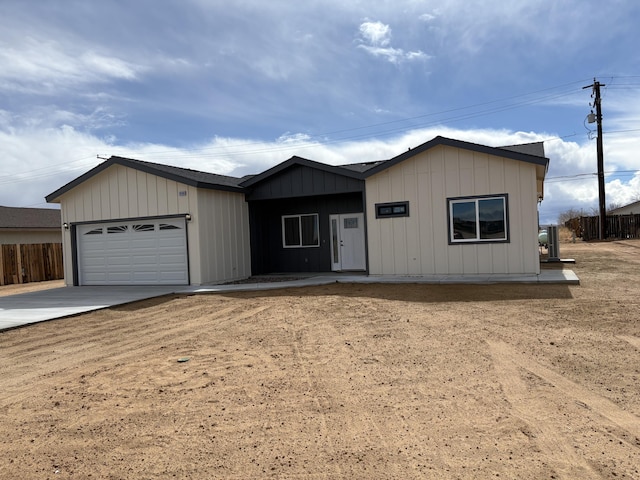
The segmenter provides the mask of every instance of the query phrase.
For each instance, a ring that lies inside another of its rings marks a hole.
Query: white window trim
[[[508,200],[508,194],[496,194],[498,195],[475,196],[451,198],[447,199],[448,207],[448,215],[449,219],[448,226],[448,230],[449,244],[482,243],[506,243],[510,242],[509,227]],[[484,200],[493,200],[500,199],[503,203],[503,219],[505,227],[505,235],[501,238],[480,238],[481,233],[480,224],[478,202]],[[470,203],[475,202],[476,226],[476,238],[462,239],[458,239],[454,238],[454,230],[453,205],[459,203]]]
[[[307,214],[284,215],[281,217],[282,239],[282,246],[287,249],[292,248],[315,248],[320,246],[319,216],[319,214],[315,213],[311,213]],[[311,216],[315,217],[315,223],[318,233],[317,243],[310,245],[302,245],[302,238],[303,240],[301,218]],[[287,218],[298,218],[298,228],[300,241],[301,245],[286,245],[285,220]]]

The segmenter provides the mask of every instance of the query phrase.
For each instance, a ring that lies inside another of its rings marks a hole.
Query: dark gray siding
[[[261,274],[295,272],[331,272],[329,216],[333,214],[364,212],[363,192],[349,194],[310,196],[271,200],[249,201],[249,208],[251,231],[252,274]],[[281,216],[286,215],[319,213],[319,223],[320,247],[283,248]]]
[[[262,181],[251,187],[251,191],[246,196],[248,201],[311,196],[339,194],[364,191],[364,180],[357,179],[301,165],[294,165],[284,171]]]

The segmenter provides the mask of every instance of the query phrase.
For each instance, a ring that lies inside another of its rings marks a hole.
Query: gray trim
[[[241,187],[250,187],[295,165],[299,165],[335,174],[357,179],[362,179],[363,177],[361,173],[350,169],[338,166],[333,166],[310,160],[298,156],[294,156],[289,159],[271,168],[240,183]]]
[[[509,197],[508,193],[501,193],[499,194],[475,195],[468,196],[450,197],[446,198],[447,218],[447,226],[446,231],[448,243],[450,245],[469,245],[505,243],[510,243],[510,229],[509,206]],[[489,198],[503,198],[505,205],[505,227],[506,239],[492,239],[476,240],[464,241],[452,241],[451,230],[451,215],[451,201],[470,200],[487,199]]]
[[[111,166],[117,164],[147,173],[195,187],[200,188],[236,192],[242,193],[246,190],[239,185],[241,179],[237,178],[193,170],[120,157],[112,156],[107,160],[53,192],[45,197],[45,200],[50,203],[55,201],[62,195]]]
[[[476,152],[483,153],[542,166],[545,166],[545,172],[548,167],[549,159],[545,157],[541,157],[527,154],[516,151],[493,147],[486,146],[439,136],[435,138],[387,161],[379,164],[368,170],[363,174],[365,178],[385,170],[401,162],[425,151],[438,146],[447,146]]]
[[[396,201],[398,202],[393,202],[379,203],[375,204],[375,211],[376,219],[406,217],[410,216],[409,201]],[[395,207],[398,206],[404,206],[406,210],[402,213],[380,214],[379,212],[379,208],[391,207]]]
[[[139,221],[151,219],[156,220],[168,218],[185,218],[190,213],[182,213],[180,214],[161,215],[153,216],[133,217],[98,220],[83,221],[70,223],[71,227],[72,226],[91,224],[100,224],[111,223],[124,222]]]

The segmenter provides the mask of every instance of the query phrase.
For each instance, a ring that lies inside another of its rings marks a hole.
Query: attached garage
[[[244,188],[238,185],[242,179],[119,157],[112,157],[46,197],[47,201],[61,204],[63,249],[66,285],[196,285],[225,283],[246,278],[251,275],[249,235],[249,215]]]
[[[80,224],[76,229],[76,238],[78,262],[79,285],[181,285],[189,283],[186,223],[184,218],[173,218],[151,219],[147,218],[124,222]]]

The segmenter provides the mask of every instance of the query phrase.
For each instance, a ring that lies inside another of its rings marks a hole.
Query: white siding
[[[251,273],[248,205],[243,194],[213,190],[199,190],[197,217],[197,222],[200,229],[199,233],[202,270],[202,283],[221,283],[249,277]]]
[[[193,221],[187,222],[190,278],[192,284],[215,283],[247,277],[250,273],[248,210],[243,194],[200,189],[120,165],[113,165],[60,197],[62,221],[67,223],[174,215],[191,214]],[[63,246],[65,258],[72,259],[70,230],[63,232]],[[72,262],[65,262],[65,283],[69,285],[73,282]]]
[[[369,268],[371,274],[415,275],[420,274],[540,273],[537,243],[537,194],[535,165],[527,163],[445,146],[439,146],[404,161],[366,180],[367,215],[369,242]],[[500,194],[508,193],[510,243],[448,245],[447,198],[453,197]],[[375,203],[409,201],[410,217],[375,219]]]

